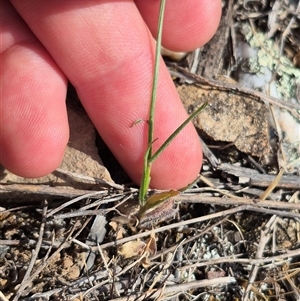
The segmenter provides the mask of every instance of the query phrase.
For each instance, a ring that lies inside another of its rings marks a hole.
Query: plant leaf
[[[141,207],[139,214],[141,216],[145,213],[147,213],[154,209],[158,206],[163,202],[172,197],[176,196],[181,192],[174,190],[169,190],[171,191],[159,192],[161,193],[156,193],[152,195],[146,200],[145,205]]]

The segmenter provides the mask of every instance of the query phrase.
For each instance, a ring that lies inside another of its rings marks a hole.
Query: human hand
[[[138,183],[141,179],[144,153],[147,147],[147,122],[142,122],[130,127],[139,118],[147,121],[152,81],[155,45],[148,28],[154,36],[156,32],[159,4],[159,0],[113,1],[90,0],[86,1],[67,0],[61,1],[14,0],[1,2],[1,42],[0,147],[0,162],[13,173],[25,177],[38,177],[46,175],[58,167],[62,160],[69,134],[65,101],[68,79],[76,89],[84,107],[101,136],[132,179]],[[221,4],[219,0],[167,0],[164,26],[163,45],[170,50],[181,51],[190,51],[206,43],[216,31],[221,16]],[[181,188],[193,181],[200,169],[202,162],[202,154],[199,140],[193,125],[189,124],[153,164],[151,186],[158,189]],[[159,82],[156,109],[154,137],[158,139],[153,146],[155,151],[166,139],[187,117],[165,65],[161,64],[159,74]]]

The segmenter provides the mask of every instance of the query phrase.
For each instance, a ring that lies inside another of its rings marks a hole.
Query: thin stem
[[[149,117],[148,139],[148,145],[152,144],[153,140],[154,124],[154,119],[155,109],[157,90],[158,83],[159,69],[160,59],[161,59],[160,55],[161,47],[162,31],[164,14],[165,6],[165,0],[161,0],[160,7],[158,23],[157,39],[155,55],[154,74],[153,81],[151,99]],[[149,153],[149,157],[153,156],[152,155],[151,150]]]
[[[140,188],[139,193],[139,199],[142,206],[144,205],[146,199],[147,193],[150,184],[151,176],[150,178],[151,168],[151,163],[149,159],[152,157],[152,148],[154,132],[154,123],[155,105],[157,92],[159,69],[160,58],[161,44],[162,34],[163,22],[165,6],[165,0],[161,0],[159,14],[158,23],[157,40],[155,54],[155,59],[153,79],[150,107],[149,117],[148,134],[148,148],[145,154],[144,161],[144,167],[142,179]]]

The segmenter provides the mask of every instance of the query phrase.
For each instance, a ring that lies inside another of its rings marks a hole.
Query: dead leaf
[[[123,227],[121,225],[120,229],[118,229],[116,236],[116,238],[117,240],[123,238],[123,232],[125,231]]]
[[[113,229],[116,233],[116,238],[117,240],[123,238],[123,234],[125,231],[122,225],[122,224],[119,223],[115,221],[111,221],[109,224]]]
[[[140,213],[141,217],[143,214],[150,214],[150,212],[154,211],[165,201],[171,198],[172,197],[176,196],[181,192],[174,190],[169,190],[171,191],[166,191],[158,193],[155,193],[149,197],[146,201],[145,206],[140,209]]]
[[[112,221],[108,224],[114,229],[112,230],[117,231],[118,225],[119,224],[114,221]]]
[[[150,237],[147,242],[143,254],[145,254],[145,256],[142,260],[141,262],[144,268],[149,268],[151,265],[151,263],[149,259],[149,255],[153,255],[155,254],[157,250],[157,246],[156,241],[155,234],[153,230],[153,228]]]
[[[158,205],[151,209],[146,211],[143,211],[141,215],[140,216],[139,225],[137,225],[141,228],[150,228],[159,223],[163,221],[166,221],[175,217],[178,210],[178,207],[174,208],[174,206],[175,198],[173,197],[171,198],[166,199]]]
[[[127,259],[128,258],[139,256],[144,252],[146,245],[146,243],[142,241],[136,240],[138,241],[132,241],[128,242],[121,246],[118,252],[120,255]]]
[[[146,251],[148,251],[150,255],[154,255],[156,253],[157,249],[155,234],[153,230],[152,231],[150,237],[147,242],[147,244],[145,250]]]

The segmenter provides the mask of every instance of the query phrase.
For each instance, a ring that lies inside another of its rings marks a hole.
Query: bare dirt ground
[[[203,103],[208,103],[207,108],[193,121],[201,136],[205,157],[203,168],[196,183],[189,189],[166,202],[159,209],[141,217],[136,215],[137,203],[137,189],[130,183],[124,183],[122,170],[114,169],[104,153],[99,152],[115,182],[108,176],[98,179],[84,173],[79,174],[63,169],[56,171],[56,177],[73,179],[67,186],[52,178],[42,183],[30,183],[7,180],[5,169],[0,174],[0,300],[87,300],[129,300],[243,300],[300,301],[300,226],[299,131],[296,141],[288,134],[299,126],[300,56],[300,3],[296,1],[277,1],[225,1],[220,29],[210,43],[188,55],[177,63],[166,57],[166,62],[186,108],[190,112]],[[255,77],[267,70],[271,74],[256,90],[246,85]],[[248,55],[241,54],[246,48]]]

